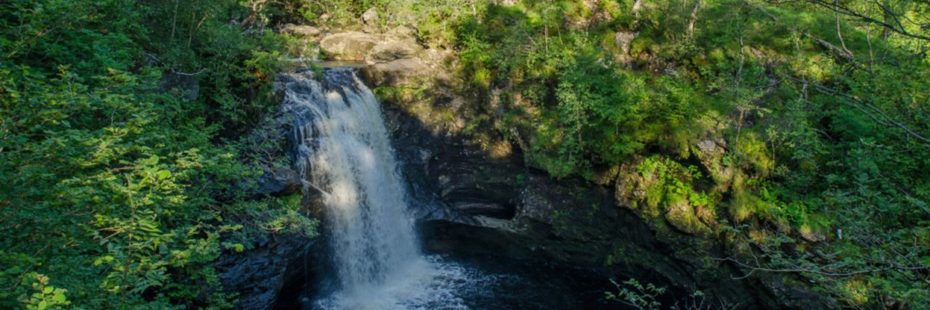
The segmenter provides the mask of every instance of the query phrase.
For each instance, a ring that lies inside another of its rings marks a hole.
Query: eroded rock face
[[[370,86],[375,87],[384,85],[410,87],[421,87],[425,77],[432,77],[436,71],[437,63],[442,60],[445,54],[432,50],[425,50],[416,42],[416,30],[408,27],[398,27],[382,33],[346,32],[332,34],[324,37],[319,41],[319,45],[326,59],[330,60],[363,62],[368,64],[362,67],[361,72]]]
[[[424,50],[408,35],[399,30],[377,35],[357,32],[339,33],[324,37],[319,44],[332,59],[367,61],[361,72],[369,86],[417,87],[428,86],[431,92],[425,102],[431,108],[420,111],[397,103],[385,102],[382,107],[401,169],[409,184],[414,212],[419,219],[427,249],[433,251],[469,251],[486,255],[499,255],[536,262],[557,263],[596,269],[606,277],[647,279],[653,283],[670,286],[673,292],[688,293],[701,290],[723,300],[766,308],[775,308],[787,304],[772,296],[773,291],[787,292],[799,297],[792,304],[823,308],[824,304],[793,286],[769,286],[731,278],[746,272],[729,265],[708,263],[707,258],[725,255],[692,235],[706,234],[716,216],[706,209],[690,205],[685,201],[655,210],[654,216],[666,220],[673,229],[655,231],[635,212],[647,212],[647,189],[659,181],[657,176],[637,173],[635,161],[598,175],[594,183],[576,179],[554,180],[541,171],[528,167],[518,146],[500,156],[493,154],[468,137],[461,135],[463,124],[439,126],[435,122],[437,107],[455,107],[477,104],[449,89],[443,89],[442,64],[449,54],[436,50]],[[725,142],[709,137],[692,146],[692,151],[715,177],[725,178],[730,174],[725,167],[714,166],[725,151]],[[629,48],[629,35],[617,37],[621,49]],[[268,280],[264,288],[272,290],[274,281]],[[452,113],[454,124],[462,118]]]
[[[790,305],[818,309],[829,308],[830,303],[796,285],[769,286],[750,280],[734,280],[749,271],[707,260],[708,257],[726,257],[720,248],[709,246],[706,240],[695,236],[708,235],[716,217],[712,210],[688,204],[686,200],[665,207],[655,216],[666,221],[671,229],[658,231],[643,220],[637,208],[644,208],[648,188],[660,181],[657,175],[638,173],[637,161],[603,172],[596,183],[575,179],[556,180],[526,165],[518,146],[507,156],[493,156],[466,137],[449,128],[432,126],[428,115],[419,115],[400,104],[385,101],[383,108],[402,170],[413,189],[414,207],[422,215],[419,221],[426,249],[433,252],[499,256],[543,264],[564,264],[593,270],[607,278],[624,279],[633,278],[667,287],[673,295],[685,296],[699,289],[716,301],[743,305],[750,309],[773,309]],[[435,97],[434,105],[454,106],[457,97]],[[708,156],[719,156],[722,149],[716,142],[712,148],[704,142]],[[776,290],[796,296],[790,301],[783,301],[773,294]]]
[[[495,160],[486,154],[477,146],[457,137],[453,133],[428,126],[396,105],[383,104],[388,129],[392,131],[392,142],[406,179],[411,183],[411,194],[416,200],[416,207],[423,220],[445,220],[454,222],[476,224],[478,217],[509,219],[514,216],[518,194],[517,177],[522,169],[518,161],[511,159]]]
[[[240,253],[229,252],[224,254],[215,265],[220,274],[220,279],[227,291],[239,293],[237,309],[270,309],[274,306],[288,282],[295,282],[294,277],[303,277],[306,272],[304,261],[307,251],[313,244],[313,240],[301,236],[281,235],[261,235],[254,242],[253,249]]]
[[[658,176],[653,174],[642,175],[636,170],[642,160],[635,160],[621,166],[615,185],[614,192],[614,197],[618,206],[624,207],[636,210],[640,210],[654,216],[658,215],[657,211],[641,209],[641,203],[646,200],[647,190],[658,182]]]

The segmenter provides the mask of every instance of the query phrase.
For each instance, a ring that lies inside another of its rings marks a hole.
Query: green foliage
[[[524,127],[534,134],[530,160],[558,177],[574,174],[588,175],[593,166],[619,164],[647,147],[654,146],[664,148],[687,155],[689,143],[706,107],[704,96],[684,80],[672,77],[657,77],[627,70],[608,59],[595,34],[559,29],[560,25],[572,22],[579,7],[570,1],[561,1],[555,6],[489,6],[479,19],[467,18],[459,26],[457,39],[462,63],[461,72],[476,90],[485,94],[493,88],[512,89],[528,101],[532,108],[512,102],[513,117],[510,126]],[[521,53],[509,52],[515,50],[525,51]]]
[[[612,280],[611,283],[617,288],[617,292],[606,292],[606,299],[621,302],[637,309],[650,310],[660,309],[662,305],[658,298],[666,292],[666,287],[658,287],[651,283],[644,285],[637,280],[632,278],[619,284]]]
[[[479,106],[479,111],[492,119],[502,114],[503,136],[513,136],[514,128],[526,142],[527,161],[557,177],[580,176],[590,179],[606,170],[646,158],[637,169],[644,181],[641,200],[632,202],[645,217],[666,220],[684,231],[701,231],[698,227],[722,225],[753,236],[746,243],[766,242],[764,236],[779,234],[798,243],[827,240],[817,251],[851,249],[841,267],[839,259],[814,262],[804,254],[780,256],[769,264],[802,264],[837,273],[859,271],[850,262],[884,265],[857,282],[833,279],[821,283],[829,292],[852,304],[874,303],[884,297],[905,303],[916,296],[930,296],[927,285],[920,279],[929,266],[916,258],[928,256],[926,242],[917,231],[926,230],[930,213],[926,155],[930,150],[928,119],[928,74],[926,29],[918,30],[926,5],[896,1],[879,17],[863,0],[839,3],[764,3],[739,1],[646,1],[633,13],[633,1],[615,2],[553,1],[549,2],[519,1],[511,5],[488,4],[474,16],[463,16],[456,29],[455,45],[460,54],[459,73],[479,102],[500,102],[504,107]],[[688,176],[694,162],[709,178]],[[633,37],[625,47],[617,31]],[[842,243],[829,231],[844,230]],[[888,247],[904,256],[886,256]],[[856,287],[856,294],[844,295],[847,287]],[[880,24],[898,17],[902,24]],[[905,272],[893,266],[915,266]],[[849,11],[834,12],[835,4]],[[879,243],[889,246],[872,252]],[[891,287],[911,287],[901,292]],[[701,149],[712,142],[710,152]]]
[[[260,213],[274,214],[276,219],[262,229],[295,231],[312,236],[314,222],[295,215],[293,204],[259,200],[247,209],[232,208],[218,198],[242,200],[229,192],[230,185],[255,176],[253,170],[238,161],[239,148],[224,142],[224,133],[241,131],[273,106],[269,94],[271,76],[276,69],[280,39],[269,31],[243,29],[228,20],[247,17],[250,12],[237,1],[13,1],[0,4],[0,121],[0,235],[1,308],[176,308],[230,307],[231,296],[222,292],[213,263],[223,250],[221,246],[229,228],[224,220]],[[171,77],[181,76],[201,86],[197,100],[185,99],[183,85],[172,89]]]
[[[0,308],[109,307],[189,308],[230,306],[230,297],[216,289],[217,278],[211,264],[222,251],[246,251],[254,234],[283,233],[313,236],[316,223],[299,213],[297,197],[245,201],[228,187],[256,174],[240,162],[241,147],[254,147],[253,142],[229,143],[262,120],[274,106],[270,83],[288,49],[288,40],[267,30],[275,23],[313,23],[323,26],[362,28],[358,18],[369,9],[379,14],[374,31],[411,25],[424,45],[455,48],[459,58],[452,73],[465,84],[456,90],[474,100],[463,133],[485,138],[492,129],[523,147],[528,163],[561,178],[576,176],[593,179],[623,165],[642,161],[634,170],[643,181],[639,213],[691,233],[728,230],[735,254],[751,254],[767,270],[792,270],[852,307],[917,306],[930,303],[930,287],[926,282],[930,253],[930,156],[930,62],[926,27],[929,7],[920,1],[834,2],[682,1],[518,1],[448,0],[438,1],[332,0],[316,1],[198,0],[194,1],[66,0],[11,0],[0,3],[0,186]],[[615,297],[648,308],[661,291],[631,282]],[[424,89],[377,89],[383,97],[423,99]],[[248,162],[276,165],[268,159],[244,158]],[[452,112],[438,111],[436,117],[453,119]],[[435,111],[425,104],[408,108]],[[197,99],[184,98],[197,88]]]
[[[71,303],[67,299],[66,295],[67,290],[48,285],[48,277],[34,273],[30,273],[23,277],[24,283],[30,283],[33,293],[26,298],[19,300],[24,304],[26,309],[44,310],[45,309],[66,309]]]

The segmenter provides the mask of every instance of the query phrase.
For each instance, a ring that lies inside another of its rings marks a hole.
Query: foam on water
[[[424,261],[425,265],[407,265],[399,271],[403,273],[392,282],[370,287],[363,287],[358,291],[348,291],[344,290],[316,301],[313,308],[320,309],[470,309],[464,298],[469,296],[492,295],[490,284],[499,282],[501,278],[515,276],[483,274],[478,268],[447,262],[441,256],[428,256]]]
[[[412,217],[408,209],[408,197],[391,148],[379,105],[371,91],[348,69],[329,69],[319,81],[310,72],[297,74],[286,86],[285,110],[295,116],[294,137],[297,146],[297,164],[306,186],[322,192],[333,253],[334,278],[338,286],[335,292],[314,302],[313,308],[325,309],[468,309],[460,293],[473,291],[494,280],[494,276],[484,276],[477,270],[446,262],[437,256],[423,256],[419,250]]]

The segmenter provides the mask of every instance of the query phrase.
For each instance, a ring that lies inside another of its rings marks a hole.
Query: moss
[[[743,132],[736,137],[736,145],[734,154],[737,158],[738,164],[744,167],[751,168],[760,176],[766,176],[770,174],[775,167],[775,163],[770,154],[770,151],[763,140],[755,132]]]
[[[652,223],[657,227],[663,225],[662,218],[679,231],[694,235],[708,235],[714,231],[719,222],[716,218],[716,199],[701,191],[696,190],[694,184],[702,177],[694,166],[687,167],[675,161],[663,156],[654,156],[645,159],[636,166],[636,173],[632,175],[627,167],[620,172],[616,195],[619,203],[627,205],[637,211],[646,218],[652,219]]]
[[[706,235],[711,233],[711,229],[700,220],[696,215],[694,208],[684,200],[679,200],[668,204],[665,219],[673,226],[678,229],[689,234],[696,235]]]

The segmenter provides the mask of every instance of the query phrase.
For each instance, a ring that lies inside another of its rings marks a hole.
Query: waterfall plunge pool
[[[604,292],[613,287],[602,275],[591,271],[478,254],[425,254],[425,262],[432,265],[433,274],[424,276],[420,271],[411,270],[396,283],[387,283],[354,293],[348,293],[341,291],[329,281],[312,277],[301,277],[298,290],[292,290],[280,297],[276,309],[299,309],[303,310],[330,309],[485,309],[493,310],[522,309],[623,309],[622,305],[604,301]]]
[[[356,77],[354,68],[330,68],[317,78],[311,71],[295,72],[285,84],[284,112],[293,117],[294,164],[307,188],[319,192],[323,207],[326,249],[314,254],[315,260],[307,263],[320,272],[305,272],[301,280],[291,280],[278,299],[277,309],[349,309],[368,310],[397,309],[584,309],[603,308],[602,300],[609,283],[601,277],[587,277],[581,272],[495,257],[424,253],[416,233],[414,219],[408,207],[409,200],[384,123],[381,108],[371,91]]]

